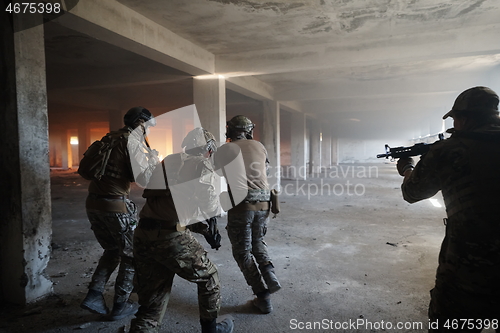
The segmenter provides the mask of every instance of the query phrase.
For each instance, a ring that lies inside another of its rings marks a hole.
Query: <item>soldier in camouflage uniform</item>
[[[242,177],[235,181],[228,180],[229,192],[233,206],[228,211],[227,233],[232,245],[232,253],[249,286],[257,297],[253,300],[253,304],[263,313],[268,314],[273,310],[270,298],[270,294],[279,290],[281,286],[275,274],[274,267],[270,258],[264,238],[267,230],[267,225],[270,212],[270,191],[267,178],[268,159],[265,147],[259,142],[253,139],[253,131],[254,125],[246,116],[238,115],[227,122],[227,129],[226,136],[231,141],[221,147],[215,157],[216,168],[224,169],[234,157],[240,154],[243,158],[243,164],[240,171]],[[235,194],[238,190],[237,187],[243,187],[245,196],[242,201],[235,200]],[[223,175],[228,178],[226,169]]]
[[[86,202],[87,215],[96,238],[104,250],[97,267],[92,277],[87,295],[81,304],[81,307],[94,313],[103,314],[108,314],[109,310],[105,302],[103,294],[105,286],[114,270],[119,266],[118,272],[115,283],[115,290],[113,307],[107,319],[114,320],[121,319],[136,312],[138,305],[128,301],[133,288],[133,281],[134,273],[132,240],[135,227],[137,223],[137,207],[128,197],[134,177],[129,156],[144,146],[144,136],[136,133],[146,134],[146,127],[154,122],[152,115],[146,108],[136,107],[129,110],[124,117],[125,128],[107,134],[102,140],[119,140],[118,144],[113,148],[104,174],[100,180],[92,180],[88,189],[89,193]],[[151,161],[151,166],[147,172],[152,172],[155,161]],[[130,148],[135,146],[135,150]],[[138,131],[134,131],[137,127]]]
[[[398,160],[398,172],[405,177],[402,187],[404,199],[411,203],[431,197],[441,190],[447,210],[446,233],[441,248],[435,286],[431,293],[429,316],[431,323],[439,323],[439,328],[430,328],[429,332],[445,332],[449,330],[480,332],[488,320],[496,320],[497,325],[500,318],[500,238],[500,173],[498,169],[500,162],[500,119],[498,115],[499,96],[487,87],[474,87],[465,91],[458,96],[452,109],[443,118],[452,117],[454,121],[454,128],[448,131],[452,133],[451,138],[434,143],[428,153],[422,156],[415,168],[411,157]]]
[[[203,333],[230,333],[233,329],[233,319],[229,317],[216,323],[220,308],[220,286],[217,268],[208,258],[205,250],[191,233],[190,229],[199,229],[200,222],[185,227],[187,221],[179,216],[198,216],[200,211],[207,216],[216,216],[219,212],[219,200],[214,186],[215,176],[209,157],[216,149],[216,143],[212,134],[201,128],[196,128],[187,135],[182,144],[185,152],[167,156],[153,173],[150,182],[142,195],[147,201],[140,213],[140,221],[134,237],[134,254],[140,307],[131,324],[130,333],[158,332],[166,310],[175,274],[189,281],[197,284],[200,321]],[[179,195],[179,191],[173,192],[177,185],[189,184],[181,189],[181,198],[175,196]],[[181,208],[174,203],[190,202],[188,206]],[[187,208],[192,211],[179,212]]]

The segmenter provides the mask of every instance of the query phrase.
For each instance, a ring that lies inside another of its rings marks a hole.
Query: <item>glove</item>
[[[217,249],[221,247],[221,236],[218,229],[217,224],[217,217],[213,217],[206,220],[208,224],[208,228],[207,232],[203,234],[208,243],[210,244],[212,249],[214,249],[219,250]]]
[[[160,163],[159,154],[158,150],[152,149],[149,151],[148,158],[148,162],[150,166],[155,166]]]
[[[413,170],[413,169],[415,166],[413,158],[409,157],[405,157],[407,158],[400,158],[397,163],[397,169],[400,175],[403,176],[408,169]]]
[[[217,224],[217,217],[213,217],[208,219],[204,222],[198,222],[187,226],[188,229],[193,232],[198,233],[204,236],[206,240],[212,248],[218,250],[221,246],[221,236],[218,229]]]

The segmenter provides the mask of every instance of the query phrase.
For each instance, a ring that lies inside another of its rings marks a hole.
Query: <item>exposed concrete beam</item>
[[[305,108],[303,108],[302,103],[295,101],[280,101],[280,107],[289,112],[293,112],[306,113],[305,110]]]
[[[85,91],[79,91],[55,90],[51,90],[48,94],[51,103],[69,105],[67,106],[83,107],[87,107],[93,109],[109,110],[120,109],[121,105],[118,105],[122,102],[113,98],[105,96],[105,94],[96,93]]]
[[[135,80],[129,76],[127,76],[128,80],[125,77],[125,80],[121,81],[110,80],[109,82],[101,82],[97,84],[82,85],[70,86],[63,87],[62,85],[58,84],[52,87],[54,90],[62,92],[79,91],[92,89],[93,90],[105,89],[114,88],[125,88],[142,87],[156,85],[174,84],[189,79],[185,77],[161,80]]]
[[[271,86],[261,81],[250,76],[239,76],[235,77],[226,77],[226,86],[227,88],[244,95],[258,100],[274,100],[274,88]]]
[[[73,30],[78,31],[111,44],[139,54],[148,58],[193,75],[201,75],[215,72],[215,56],[211,53],[174,33],[133,10],[113,0],[80,0],[78,4],[69,12],[54,21]]]

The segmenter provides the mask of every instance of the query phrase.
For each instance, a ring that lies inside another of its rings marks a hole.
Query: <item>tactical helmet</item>
[[[472,113],[491,114],[498,114],[499,96],[494,91],[489,88],[481,86],[477,86],[464,91],[457,97],[451,110],[442,117],[445,119],[456,114]]]
[[[150,111],[143,107],[138,106],[140,107],[134,107],[129,110],[125,115],[124,117],[124,121],[125,125],[132,127],[134,127],[136,122],[140,119],[142,119],[146,122],[148,126],[154,126],[156,125],[156,121]]]
[[[236,135],[240,133],[246,133],[247,138],[251,138],[253,133],[252,132],[255,126],[251,121],[251,120],[246,117],[242,115],[237,115],[227,122],[227,131],[226,135],[228,138],[232,138]]]
[[[188,133],[182,142],[182,147],[185,148],[186,152],[191,155],[205,154],[207,152],[211,151],[212,153],[217,150],[217,146],[215,138],[211,133],[206,130],[202,128],[195,128]]]

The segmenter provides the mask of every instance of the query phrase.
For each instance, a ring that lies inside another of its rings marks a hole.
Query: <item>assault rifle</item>
[[[425,143],[418,143],[409,147],[402,147],[391,148],[386,143],[385,147],[386,153],[384,154],[378,154],[376,158],[388,158],[390,157],[394,159],[397,158],[403,158],[421,155],[427,153],[433,143],[429,144]],[[444,140],[444,133],[438,133],[439,140]]]

